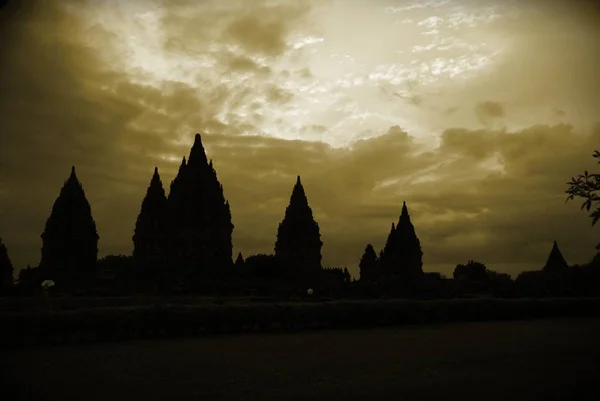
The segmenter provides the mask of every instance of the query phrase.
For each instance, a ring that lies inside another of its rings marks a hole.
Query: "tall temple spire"
[[[169,218],[171,245],[170,254],[174,258],[173,263],[180,266],[184,266],[195,271],[212,269],[216,269],[220,266],[229,266],[233,264],[232,257],[232,235],[233,227],[229,205],[224,197],[223,188],[218,179],[214,168],[207,158],[200,134],[196,134],[187,162],[184,157],[177,175],[171,184],[171,188],[167,202]]]
[[[319,224],[315,221],[299,176],[298,176],[290,198],[290,202],[286,209],[284,217],[278,228],[277,240],[275,244],[275,256],[281,266],[286,269],[295,283],[301,285],[315,283],[321,270],[321,249],[323,244],[320,239]]]
[[[402,210],[397,225],[392,227],[385,246],[380,258],[381,269],[385,274],[403,277],[408,279],[417,277],[423,274],[422,267],[422,253],[419,240],[416,235],[414,227],[411,221],[406,202],[403,202]]]
[[[154,172],[145,196],[142,202],[141,209],[137,219],[132,239],[134,244],[133,257],[138,264],[145,266],[157,264],[165,261],[166,257],[166,245],[167,241],[166,234],[167,227],[166,222],[166,212],[167,200],[161,179],[157,167],[155,167]]]
[[[40,267],[45,273],[58,275],[63,274],[75,275],[79,273],[89,272],[95,268],[98,250],[97,246],[99,237],[97,233],[89,202],[88,202],[82,185],[78,180],[73,166],[69,177],[65,182],[58,197],[53,204],[52,211],[47,220],[44,231],[41,236],[43,243]]]

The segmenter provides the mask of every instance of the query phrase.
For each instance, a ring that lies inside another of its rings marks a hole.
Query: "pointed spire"
[[[403,201],[403,204],[400,216],[398,222],[397,227],[399,227],[402,225],[406,225],[412,227],[412,225],[410,217],[407,206],[405,201]]]
[[[151,183],[156,181],[160,181],[160,175],[158,173],[158,167],[154,167],[154,174],[152,174],[152,180],[150,181]]]
[[[240,250],[236,259],[235,264],[236,266],[240,266],[244,264],[245,262],[245,261],[242,255],[241,251]]]
[[[69,187],[73,186],[78,187],[76,186],[80,186],[80,182],[77,177],[76,173],[75,166],[73,165],[69,176],[65,182],[65,187],[68,184]]]
[[[288,208],[299,207],[304,209],[309,208],[308,204],[308,200],[299,175],[298,174],[296,183],[293,189]],[[312,211],[311,214],[312,217]]]
[[[145,196],[142,202],[140,212],[137,218],[132,239],[134,244],[133,256],[136,261],[145,264],[151,263],[157,259],[164,251],[163,247],[165,241],[163,236],[166,230],[165,215],[167,198],[156,166]],[[156,238],[162,239],[157,243]]]
[[[160,196],[158,197],[163,198],[165,197],[165,193],[159,173],[157,167],[155,167],[154,171],[146,197],[151,196]]]
[[[568,269],[568,265],[561,252],[558,247],[556,239],[554,240],[552,249],[545,265],[542,270],[549,272],[559,272]]]
[[[188,160],[188,165],[195,165],[198,163],[204,165],[208,163],[204,147],[202,143],[201,136],[198,132],[195,136],[194,144],[191,149],[190,154]]]
[[[391,273],[405,276],[406,278],[417,277],[423,274],[422,267],[422,251],[420,246],[420,242],[417,236],[408,211],[405,200],[404,200],[400,217],[396,226],[392,225],[392,229],[389,234],[381,259],[380,257],[382,270]]]

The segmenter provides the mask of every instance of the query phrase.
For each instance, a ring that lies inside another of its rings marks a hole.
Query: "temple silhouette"
[[[323,243],[320,239],[319,225],[314,219],[299,175],[290,197],[290,202],[285,211],[285,215],[278,228],[277,239],[275,246],[275,257],[279,265],[284,266],[291,281],[307,288],[316,285],[322,269],[321,260],[321,250]]]
[[[64,284],[68,283],[80,286],[80,280],[86,279],[94,272],[97,260],[99,236],[97,232],[90,205],[87,199],[82,185],[76,175],[75,167],[73,166],[70,175],[64,184],[58,197],[55,201],[41,237],[43,243],[39,268],[43,277],[52,279]]]
[[[169,196],[166,195],[156,167],[136,222],[133,239],[134,246],[133,257],[136,264],[150,268],[173,267],[195,274],[207,275],[219,273],[219,269],[227,269],[232,267],[232,234],[234,226],[231,221],[230,205],[223,195],[223,188],[219,181],[211,160],[207,159],[200,135],[196,134],[194,143],[187,161],[184,156],[177,175],[171,183]]]
[[[542,271],[556,273],[562,273],[568,270],[569,266],[558,247],[557,241],[553,241],[553,246],[550,253],[546,263],[542,269]]]
[[[514,281],[507,275],[489,270],[483,263],[471,260],[466,265],[458,264],[450,281],[438,273],[424,273],[423,268],[423,251],[405,201],[397,222],[393,222],[384,246],[379,253],[368,243],[359,262],[360,278],[353,281],[346,267],[323,267],[322,262],[322,243],[319,224],[315,220],[300,176],[298,176],[277,231],[273,254],[242,255],[239,251],[234,263],[232,238],[233,228],[230,206],[211,160],[207,158],[200,134],[196,134],[188,157],[183,157],[177,175],[172,181],[167,195],[157,167],[155,167],[133,228],[133,255],[109,255],[98,261],[98,235],[90,204],[73,166],[53,205],[42,234],[41,260],[38,267],[23,269],[19,275],[19,287],[23,293],[38,291],[41,280],[50,279],[56,282],[56,291],[110,293],[163,292],[273,295],[278,294],[306,294],[308,288],[330,295],[451,297],[480,293],[509,297],[525,294],[540,296],[554,295],[597,294],[600,277],[600,253],[587,265],[569,267],[555,240],[545,265],[539,270],[522,272]],[[11,292],[13,268],[6,248],[0,239],[0,292]]]

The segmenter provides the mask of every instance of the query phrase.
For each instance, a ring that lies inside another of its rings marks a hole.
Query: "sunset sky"
[[[0,231],[16,269],[40,263],[41,234],[53,203],[74,164],[85,189],[98,228],[100,256],[132,252],[133,226],[155,166],[159,168],[166,190],[199,131],[232,208],[234,254],[272,253],[277,230],[299,173],[322,235],[324,266],[346,266],[357,278],[359,258],[368,242],[381,249],[405,199],[424,252],[424,270],[451,274],[455,265],[474,258],[492,269],[516,275],[519,271],[542,268],[555,238],[570,264],[590,261],[600,237],[578,201],[565,204],[567,181],[584,170],[598,170],[591,153],[600,147],[600,10],[589,0],[494,0],[288,0],[85,0],[27,1],[12,1],[0,11]]]

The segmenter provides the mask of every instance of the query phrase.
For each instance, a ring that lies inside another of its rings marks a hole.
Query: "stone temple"
[[[323,244],[320,238],[319,225],[314,219],[299,175],[293,189],[289,205],[286,209],[284,218],[278,228],[277,240],[275,246],[275,256],[279,265],[287,271],[292,281],[298,285],[308,286],[316,283],[322,270],[321,261],[322,257],[321,250]]]
[[[41,261],[39,267],[43,279],[53,279],[59,284],[72,280],[76,280],[92,273],[95,269],[98,252],[98,236],[90,205],[87,199],[82,185],[76,176],[75,167],[73,166],[69,177],[65,182],[58,197],[55,201],[41,237],[43,243]]]
[[[168,267],[172,269],[211,274],[219,272],[232,267],[232,237],[233,227],[229,203],[224,197],[223,188],[218,179],[212,161],[207,159],[200,134],[196,134],[193,146],[187,160],[183,158],[177,175],[171,183],[169,196],[166,197],[159,174],[156,168],[138,217],[133,238],[134,248],[134,259],[139,266]]]

